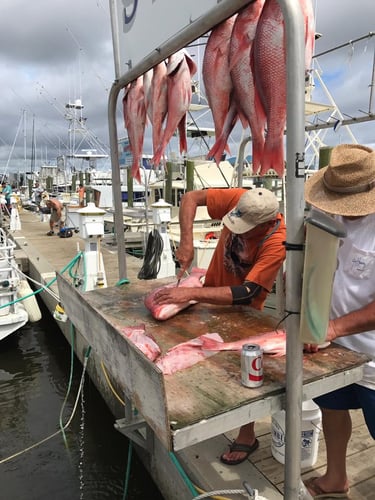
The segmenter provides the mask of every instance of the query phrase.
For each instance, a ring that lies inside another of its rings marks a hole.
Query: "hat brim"
[[[243,234],[251,230],[255,227],[256,227],[256,224],[252,223],[245,222],[245,221],[238,218],[236,219],[231,219],[228,213],[223,217],[222,221],[223,223],[232,233],[237,234]]]
[[[323,182],[323,176],[328,167],[324,167],[312,175],[305,183],[305,198],[306,202],[326,212],[337,215],[348,216],[364,216],[375,212],[375,189],[366,192],[347,194],[333,192],[327,189]]]

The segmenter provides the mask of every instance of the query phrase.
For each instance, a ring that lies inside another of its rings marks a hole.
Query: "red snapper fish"
[[[216,141],[221,136],[225,120],[227,116],[230,106],[234,105],[232,97],[233,86],[229,69],[229,44],[236,16],[236,14],[213,28],[206,44],[202,66],[202,74],[208,103],[213,117]],[[224,149],[230,152],[229,148],[225,139],[225,142],[218,152],[218,147],[207,155],[214,158],[219,162]]]
[[[128,135],[131,150],[133,158],[131,170],[132,176],[139,182],[141,182],[140,170],[140,162],[141,162],[145,128],[146,122],[146,112],[144,92],[143,81],[143,76],[141,76],[129,84],[125,89],[125,93],[123,99],[123,110],[125,125]]]
[[[254,335],[244,339],[232,342],[219,342],[221,341],[208,338],[203,339],[202,349],[207,350],[211,350],[216,352],[228,350],[233,351],[241,351],[243,345],[248,343],[253,344],[258,344],[265,354],[268,354],[277,357],[284,356],[286,353],[286,330],[274,330],[258,335]],[[331,342],[325,342],[319,345],[318,344],[318,349],[323,349],[329,346]]]
[[[174,316],[191,305],[198,303],[196,301],[192,301],[182,304],[166,304],[160,305],[155,303],[155,296],[158,291],[163,288],[172,288],[176,286],[174,282],[163,287],[159,287],[155,289],[146,296],[144,300],[144,303],[146,307],[151,313],[154,318],[158,320],[166,320]],[[193,268],[190,275],[186,278],[182,279],[179,285],[181,287],[186,287],[190,288],[203,287],[202,279],[205,275],[206,271],[205,269]]]
[[[230,45],[230,51],[229,60],[231,76],[233,83],[235,100],[237,108],[243,127],[250,126],[252,139],[252,160],[254,172],[259,169],[263,152],[264,145],[266,117],[265,112],[254,83],[252,57],[252,48],[258,23],[263,7],[265,0],[258,0],[245,7],[238,15],[234,25]]]
[[[215,333],[208,333],[186,342],[177,345],[171,348],[155,362],[156,366],[166,375],[169,375],[192,366],[217,353],[210,350],[205,350],[204,347],[205,342],[210,342],[210,341],[218,343],[223,342],[219,334]]]
[[[151,92],[152,79],[153,75],[153,71],[152,69],[148,71],[143,75],[144,98],[144,99],[146,110],[146,115],[152,124],[152,112],[153,104]]]
[[[135,326],[131,327],[126,327],[118,328],[121,334],[126,337],[140,349],[146,357],[153,361],[157,359],[161,353],[161,351],[159,347],[153,338],[145,332],[145,324]]]
[[[155,153],[162,140],[162,127],[167,115],[168,107],[167,69],[166,62],[164,60],[153,68],[153,74],[151,84],[151,100],[153,104],[152,109],[152,117],[151,121],[153,129],[152,130],[152,134],[153,152]]]
[[[253,45],[253,57],[255,85],[267,117],[267,132],[261,166],[260,175],[264,174],[272,168],[280,178],[284,173],[284,132],[286,120],[286,61],[285,38],[285,24],[278,0],[266,0],[258,25]],[[305,30],[306,64],[312,52],[313,44],[313,12],[311,0],[299,0],[304,18]]]
[[[219,351],[229,350],[234,351],[240,351],[243,345],[248,343],[261,345],[260,346],[265,354],[270,354],[276,357],[282,356],[286,354],[286,334],[285,330],[274,330],[261,334],[251,336],[247,338],[232,342],[222,342],[209,338],[205,338],[202,345],[202,349],[206,350]]]
[[[159,164],[164,153],[166,147],[177,128],[179,133],[180,153],[187,151],[186,128],[186,114],[189,108],[192,96],[191,77],[197,72],[197,66],[185,49],[183,49],[174,54],[169,58],[167,68],[167,81],[168,109],[167,120],[161,141],[153,157],[152,162],[155,166]]]

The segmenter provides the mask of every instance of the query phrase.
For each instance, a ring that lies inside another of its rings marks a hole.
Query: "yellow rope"
[[[211,496],[207,498],[211,498],[215,500],[231,500],[227,497],[217,496]],[[201,494],[204,493],[206,493],[206,491],[200,488],[194,484],[195,489]]]
[[[104,374],[106,380],[112,392],[118,401],[124,406],[125,406],[125,403],[117,393],[110,381],[109,377],[104,364],[102,360],[101,362],[101,367]]]

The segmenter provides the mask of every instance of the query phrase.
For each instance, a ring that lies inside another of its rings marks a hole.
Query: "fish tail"
[[[282,178],[284,174],[284,167],[285,169],[284,160],[284,150],[282,138],[276,145],[270,145],[266,138],[261,164],[260,175],[265,175],[271,168],[275,171],[280,178]]]
[[[140,183],[141,183],[141,179],[140,172],[139,168],[138,161],[134,161],[131,168],[131,173],[132,177],[138,181]]]

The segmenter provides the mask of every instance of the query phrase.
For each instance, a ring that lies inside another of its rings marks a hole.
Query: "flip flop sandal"
[[[349,489],[345,491],[339,492],[326,492],[322,490],[320,486],[316,483],[317,477],[312,477],[304,482],[305,487],[309,490],[309,492],[314,499],[333,499],[337,498],[342,499],[349,499]]]
[[[249,445],[233,442],[229,447],[229,451],[232,452],[241,452],[246,453],[244,457],[240,459],[234,460],[226,459],[222,454],[220,457],[221,462],[227,465],[236,465],[241,463],[245,461],[249,456],[252,453],[259,447],[259,441],[256,439],[253,445]]]

